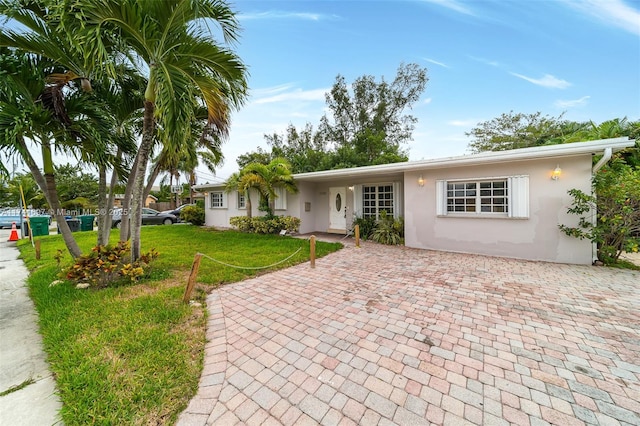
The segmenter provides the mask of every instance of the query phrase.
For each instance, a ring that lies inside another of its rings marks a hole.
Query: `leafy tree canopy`
[[[625,118],[621,119],[617,118],[597,124],[593,121],[581,122],[574,122],[563,119],[563,113],[556,117],[547,115],[543,116],[540,111],[532,114],[518,113],[510,112],[481,123],[465,134],[473,139],[469,146],[473,152],[496,151],[582,141],[604,139],[625,136],[637,139],[640,135],[640,121],[630,122]]]
[[[94,205],[98,202],[98,184],[97,177],[90,173],[83,171],[80,166],[76,165],[67,164],[56,167],[56,176],[58,193],[61,201],[71,201],[79,198],[83,198],[89,200]]]
[[[388,83],[383,77],[379,82],[371,75],[360,76],[348,87],[345,77],[338,75],[332,89],[324,95],[329,112],[321,118],[316,130],[309,122],[301,130],[290,124],[284,135],[276,134],[264,136],[271,149],[271,153],[261,149],[241,155],[238,159],[238,165],[242,168],[253,162],[265,164],[278,157],[284,157],[289,161],[294,173],[407,161],[407,152],[400,147],[412,138],[412,132],[417,119],[407,112],[419,98],[427,85],[427,70],[415,64],[401,64],[393,81]]]
[[[17,207],[21,205],[22,193],[27,206],[37,209],[42,209],[47,207],[46,199],[43,192],[41,191],[32,175],[28,173],[16,174],[11,178],[2,183],[0,190],[0,206],[5,207]]]

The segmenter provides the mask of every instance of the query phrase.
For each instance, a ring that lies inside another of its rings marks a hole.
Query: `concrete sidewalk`
[[[62,425],[59,414],[62,405],[56,393],[56,385],[48,366],[37,324],[38,318],[32,301],[29,296],[26,281],[28,271],[22,261],[18,259],[19,252],[15,242],[8,242],[10,230],[4,229],[0,231],[0,393],[25,383],[32,382],[23,388],[0,397],[0,425]]]

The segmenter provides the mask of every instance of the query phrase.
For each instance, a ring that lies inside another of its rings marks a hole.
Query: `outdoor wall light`
[[[421,174],[418,179],[418,185],[421,187],[423,187],[425,183],[425,181],[422,174]]]
[[[553,171],[551,177],[554,180],[558,180],[560,177],[562,170],[559,166],[558,164],[555,169]]]
[[[349,191],[353,191],[354,190],[354,186],[349,186],[348,189]]]

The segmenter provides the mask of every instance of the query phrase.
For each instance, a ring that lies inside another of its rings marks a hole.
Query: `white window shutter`
[[[401,216],[400,212],[400,208],[402,199],[401,186],[400,182],[394,182],[393,185],[393,207],[394,217],[397,218]]]
[[[442,216],[447,214],[446,202],[447,192],[446,190],[447,186],[447,180],[436,180],[436,211],[437,215]]]
[[[353,213],[356,217],[361,218],[362,216],[362,186],[361,184],[359,185],[355,185],[354,188],[353,194],[354,200],[353,198],[354,204]]]
[[[509,196],[508,205],[509,217],[516,218],[529,218],[529,176],[513,176],[508,178],[508,192]]]
[[[277,187],[273,189],[277,196],[274,201],[274,209],[277,210],[286,210],[287,206],[286,190],[282,187]]]

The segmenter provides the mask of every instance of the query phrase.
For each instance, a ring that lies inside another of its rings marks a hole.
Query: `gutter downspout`
[[[612,155],[612,147],[608,147],[604,149],[602,158],[593,166],[592,171],[592,177],[611,159]],[[593,242],[592,247],[592,257],[594,263],[598,260],[597,253],[597,244]],[[594,215],[592,221],[593,226],[597,226],[597,211]]]
[[[592,174],[594,174],[598,171],[611,159],[612,155],[612,148],[610,147],[606,147],[603,153],[603,156],[596,164],[592,169]]]

